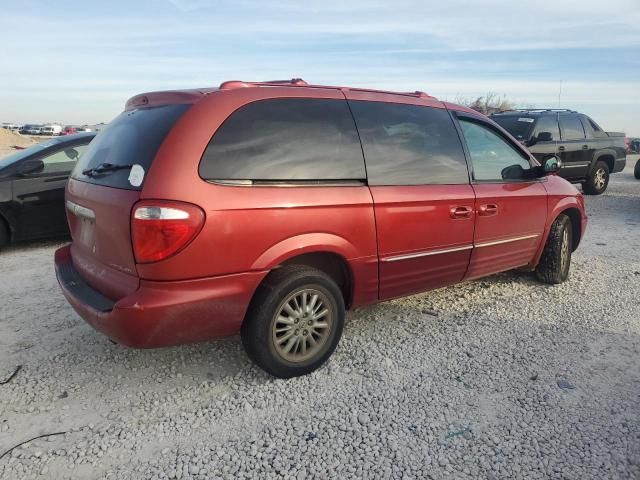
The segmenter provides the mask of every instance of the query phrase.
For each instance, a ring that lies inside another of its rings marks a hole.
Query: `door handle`
[[[470,218],[473,214],[473,208],[466,206],[457,206],[451,208],[450,211],[451,218],[456,219],[465,219]]]
[[[565,149],[565,147],[563,146],[559,146],[558,149],[560,151],[564,151]]]
[[[584,145],[583,144],[582,149],[586,150],[590,147],[588,145]]]
[[[498,212],[498,206],[495,204],[487,204],[485,205],[481,205],[478,210],[478,214],[481,216],[492,216],[497,214]]]

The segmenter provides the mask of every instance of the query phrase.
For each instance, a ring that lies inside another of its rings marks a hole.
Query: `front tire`
[[[570,218],[564,214],[560,214],[555,220],[552,225],[545,245],[541,259],[535,270],[538,280],[544,283],[551,284],[558,284],[563,282],[568,278],[570,269],[573,237],[572,224]]]
[[[591,195],[600,195],[605,191],[609,183],[610,173],[608,165],[602,161],[598,161],[595,166],[592,172],[584,183],[582,184],[584,193]]]
[[[640,158],[636,163],[634,169],[634,175],[636,179],[640,179]]]
[[[267,372],[279,378],[289,378],[307,374],[319,368],[331,356],[339,341],[344,326],[345,308],[342,293],[334,281],[323,272],[306,266],[293,265],[280,268],[272,272],[258,289],[252,301],[241,330],[242,342],[249,357],[260,367]]]

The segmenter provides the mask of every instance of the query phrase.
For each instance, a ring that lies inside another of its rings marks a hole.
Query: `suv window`
[[[536,136],[542,132],[547,132],[551,133],[552,138],[550,139],[553,141],[560,141],[560,132],[558,122],[557,115],[541,115],[536,123],[534,135]]]
[[[368,180],[370,185],[462,184],[469,182],[468,171],[461,142],[449,113],[443,109],[412,105],[365,101],[349,101],[356,121],[366,159]]]
[[[585,133],[582,124],[577,116],[571,115],[560,115],[560,126],[562,134],[562,139],[566,141],[571,140],[585,139]]]
[[[87,176],[81,173],[87,169],[94,168],[105,162],[115,165],[140,165],[147,173],[159,148],[168,133],[180,117],[190,108],[190,104],[172,104],[162,106],[142,108],[123,112],[93,139],[86,152],[77,163],[72,175],[73,178],[86,182],[130,190],[140,190],[143,186],[133,186],[129,181],[129,169],[116,170],[103,175]]]
[[[263,100],[248,104],[235,111],[218,129],[204,152],[199,169],[201,178],[209,180],[303,181],[346,180],[364,180],[366,175],[361,148],[353,118],[345,100],[325,99],[303,99],[287,98]]]
[[[504,115],[497,114],[490,117],[494,121],[504,129],[511,135],[518,140],[528,140],[532,125],[536,121],[535,117],[529,116],[526,112],[519,115],[509,114]]]
[[[460,122],[473,165],[473,176],[475,180],[484,181],[502,181],[506,179],[518,179],[515,177],[507,174],[505,170],[508,167],[521,167],[523,171],[531,168],[529,161],[503,138],[486,126],[467,120],[461,119]]]

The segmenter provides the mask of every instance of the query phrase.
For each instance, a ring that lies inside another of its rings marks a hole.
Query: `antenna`
[[[562,81],[561,79],[559,85],[558,102],[558,108],[560,108],[561,104],[562,86]]]

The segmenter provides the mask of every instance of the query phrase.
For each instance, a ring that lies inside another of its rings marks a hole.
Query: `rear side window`
[[[536,136],[542,132],[547,132],[551,133],[552,138],[550,139],[553,141],[560,141],[560,134],[557,115],[541,115],[539,119],[536,124],[535,131]]]
[[[366,160],[369,185],[465,184],[469,182],[467,167],[461,143],[453,122],[447,110],[413,105],[363,101],[349,101],[357,124]]]
[[[577,116],[569,115],[560,115],[560,126],[563,140],[577,140],[585,138],[585,133],[582,124]]]
[[[235,111],[217,130],[205,151],[199,167],[200,176],[207,180],[271,181],[296,181],[364,180],[366,176],[361,148],[354,122],[346,101],[330,99],[299,99],[288,98],[263,100],[248,104]]]
[[[106,163],[117,166],[140,165],[147,173],[161,144],[178,119],[187,111],[190,105],[184,104],[174,104],[163,106],[142,108],[124,112],[117,117],[103,130],[96,136],[78,162],[72,174],[73,178],[86,182],[112,187],[133,190],[140,190],[142,186],[133,186],[129,180],[130,168],[124,168],[91,176],[84,175],[82,172]]]

